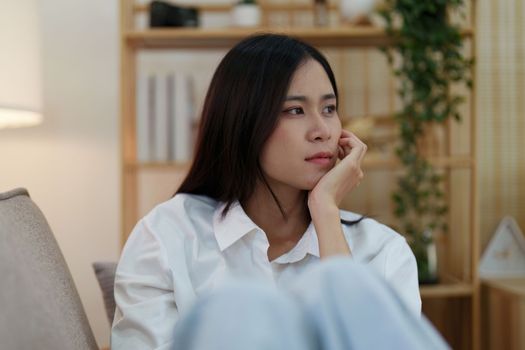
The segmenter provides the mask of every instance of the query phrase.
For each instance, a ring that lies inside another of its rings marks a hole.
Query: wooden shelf
[[[151,169],[164,170],[181,170],[188,169],[190,165],[190,162],[148,162],[144,163],[129,163],[125,165],[126,169],[130,171],[137,170]],[[474,166],[474,162],[469,156],[453,156],[451,157],[432,157],[429,159],[432,165],[433,165],[437,168],[463,168],[468,169]],[[363,162],[363,170],[383,170],[402,169],[401,165],[397,159],[392,159],[373,157],[369,157],[367,160],[366,156]]]
[[[150,29],[142,31],[130,31],[125,34],[125,39],[135,47],[150,48],[229,48],[247,36],[261,32],[282,33],[297,37],[319,47],[375,47],[388,45],[391,41],[386,35],[383,29],[375,27],[366,27],[348,26],[346,27],[322,28],[309,27],[301,28],[293,27],[273,28],[190,28]]]
[[[340,26],[323,28],[314,27],[248,28],[181,28],[159,29],[149,29],[141,31],[129,31],[124,34],[125,39],[131,46],[142,48],[198,48],[202,49],[217,48],[229,48],[247,36],[261,32],[280,33],[297,37],[318,47],[377,47],[389,45],[392,41],[382,28],[371,26]],[[473,31],[469,28],[462,31],[464,36],[472,36]]]
[[[457,297],[467,297],[472,295],[474,291],[474,285],[462,282],[450,284],[444,284],[430,285],[420,286],[420,291],[421,297],[425,299],[432,298]]]

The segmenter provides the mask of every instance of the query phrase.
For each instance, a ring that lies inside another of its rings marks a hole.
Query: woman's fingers
[[[351,141],[352,139],[355,143],[355,148],[357,148],[358,158],[359,163],[361,163],[367,150],[367,148],[366,144],[361,141],[357,136],[353,135],[352,134]]]
[[[340,144],[338,147],[338,159],[342,160],[345,156],[345,152],[342,146]]]
[[[362,142],[359,138],[352,133],[346,132],[347,137],[341,138],[340,143],[345,151],[345,159],[342,160],[347,164],[348,168],[354,175],[354,185],[357,187],[364,176],[361,166],[362,161],[367,150],[366,144]]]
[[[351,141],[352,134],[349,132],[345,130],[343,130],[341,136],[339,140],[339,145],[343,148],[344,152],[344,158],[350,154],[354,145]]]
[[[341,137],[339,141],[339,146],[342,147],[345,153],[345,157],[350,157],[349,161],[354,161],[360,164],[362,161],[368,147],[354,134],[345,130],[342,131]]]
[[[351,153],[352,149],[352,147],[350,143],[350,139],[348,138],[343,138],[339,140],[339,146],[343,151],[343,156],[341,159],[345,158],[347,156]]]

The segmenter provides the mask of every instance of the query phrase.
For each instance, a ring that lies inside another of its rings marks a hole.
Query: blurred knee
[[[324,302],[328,299],[333,301],[338,300],[345,300],[345,303],[353,303],[372,299],[372,294],[381,293],[386,288],[384,284],[372,269],[355,262],[350,258],[342,257],[335,257],[323,261],[307,270],[296,279],[290,289],[294,294],[298,295],[301,299],[310,303]]]
[[[351,258],[345,257],[334,257],[321,262],[321,263],[316,266],[310,275],[313,275],[323,281],[323,286],[330,285],[338,286],[339,287],[348,283],[354,287],[358,284],[362,284],[368,281],[376,278],[375,273],[368,267],[355,262]]]
[[[248,348],[257,349],[308,349],[311,342],[308,328],[301,309],[289,295],[279,292],[274,288],[260,284],[240,283],[225,287],[201,297],[187,315],[182,318],[178,328],[175,333],[175,337],[180,348],[190,349],[244,349]],[[206,339],[213,340],[213,348],[208,344],[202,344]]]

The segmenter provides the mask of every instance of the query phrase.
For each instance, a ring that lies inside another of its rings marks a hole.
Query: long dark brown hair
[[[231,49],[224,57],[216,69],[205,98],[197,140],[195,157],[188,174],[176,193],[184,193],[204,195],[226,203],[223,215],[227,213],[231,205],[236,201],[243,203],[253,194],[258,181],[262,181],[266,185],[284,216],[284,212],[278,200],[266,180],[260,164],[260,154],[266,141],[274,130],[289,87],[292,76],[299,66],[308,59],[314,59],[324,68],[337,98],[338,92],[333,72],[326,58],[314,47],[289,36],[273,34],[259,34],[244,39]],[[354,221],[341,220],[348,224],[355,224],[364,218]],[[305,190],[305,201],[308,194]]]

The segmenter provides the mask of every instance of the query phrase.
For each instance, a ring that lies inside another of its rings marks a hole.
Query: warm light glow
[[[32,111],[21,110],[4,108],[0,107],[0,129],[7,128],[27,127],[36,125],[42,123],[42,114]]]
[[[41,122],[42,118],[41,63],[39,14],[38,9],[38,0],[9,0],[0,2],[0,52],[0,129],[35,125]]]

